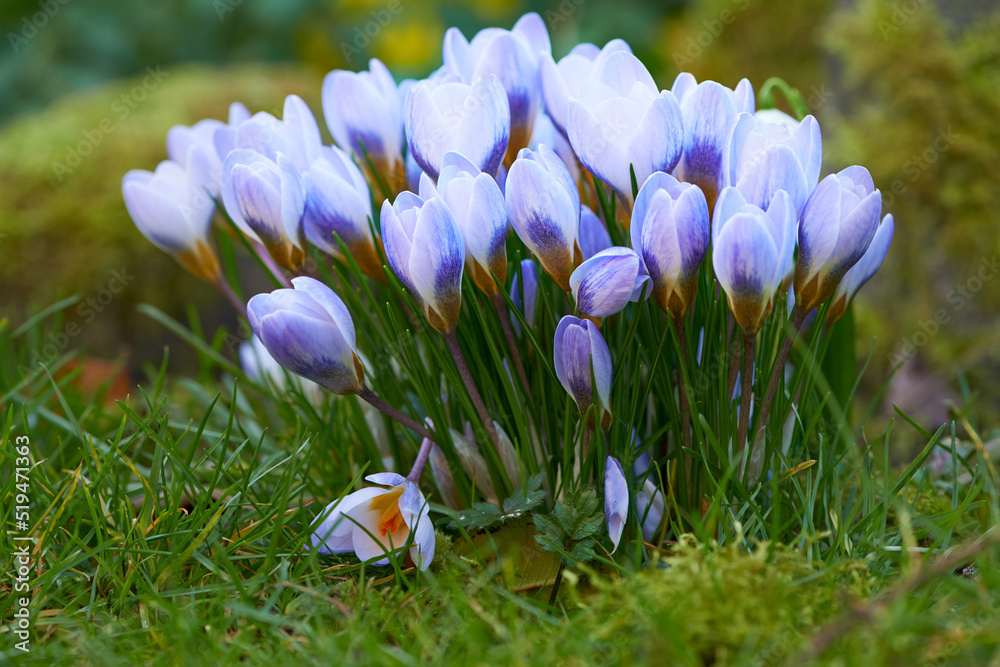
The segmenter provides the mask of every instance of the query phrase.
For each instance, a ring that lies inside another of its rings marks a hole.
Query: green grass
[[[982,450],[950,454],[940,476],[915,464],[896,471],[887,466],[891,432],[840,461],[819,463],[772,482],[770,509],[761,517],[751,501],[716,493],[696,538],[692,535],[636,558],[566,569],[558,595],[512,576],[542,565],[494,558],[490,550],[532,530],[526,519],[479,537],[460,531],[441,507],[434,505],[440,552],[430,570],[366,567],[351,557],[324,557],[303,548],[309,524],[324,505],[350,489],[377,453],[356,398],[330,399],[317,411],[301,396],[280,395],[218,369],[207,346],[204,377],[169,379],[163,362],[120,404],[79,388],[78,371],[59,372],[72,352],[49,368],[20,373],[33,341],[60,322],[57,312],[24,328],[5,323],[0,331],[2,507],[6,530],[0,568],[6,575],[15,569],[12,534],[34,536],[30,654],[22,655],[7,632],[1,650],[5,660],[59,664],[524,664],[800,664],[810,655],[823,664],[867,664],[922,661],[932,664],[986,664],[1000,641],[1000,574],[991,542],[953,562],[940,560],[996,523],[997,473]],[[30,528],[20,533],[13,522],[15,438],[31,438]],[[9,622],[16,605],[10,576],[0,584],[0,617]],[[929,449],[950,450],[952,428],[964,432],[961,424],[927,436]],[[530,549],[519,552],[542,560],[547,552]],[[766,542],[769,530],[792,538]]]

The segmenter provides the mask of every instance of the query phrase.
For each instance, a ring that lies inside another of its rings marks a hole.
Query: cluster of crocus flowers
[[[367,388],[358,332],[343,300],[327,284],[301,274],[311,246],[387,284],[385,270],[401,284],[425,321],[445,339],[482,426],[502,459],[513,450],[482,399],[459,347],[464,277],[497,308],[511,360],[527,396],[530,386],[517,349],[525,325],[536,328],[543,279],[559,289],[551,357],[558,381],[579,408],[585,455],[588,433],[611,426],[615,360],[604,336],[605,324],[630,308],[660,307],[684,346],[684,324],[700,300],[729,310],[730,327],[739,326],[751,365],[754,338],[794,287],[793,330],[807,314],[829,303],[828,321],[837,320],[886,256],[895,229],[891,216],[882,217],[881,195],[864,167],[854,166],[820,180],[822,143],[818,121],[810,115],[799,121],[775,110],[757,110],[753,88],[745,78],[733,89],[683,73],[664,90],[623,40],[577,46],[557,61],[542,18],[528,13],[509,30],[489,28],[468,39],[453,27],[442,45],[442,66],[423,80],[398,82],[378,59],[362,72],[333,71],[322,84],[322,114],[336,145],[325,144],[312,110],[296,95],[286,98],[281,119],[235,104],[227,122],[208,120],[169,131],[167,159],[154,172],[132,171],[122,181],[126,207],[141,232],[197,276],[228,292],[209,236],[216,209],[223,211],[288,288],[253,297],[244,309],[257,338],[241,352],[248,371],[277,383],[282,367],[337,395],[357,394],[425,437],[413,477],[370,475],[379,488],[364,488],[337,501],[316,528],[312,544],[323,553],[352,551],[369,560],[409,543],[413,560],[424,568],[433,556],[433,531],[417,484],[428,456],[441,487],[454,490],[443,455],[428,429],[387,406]],[[663,517],[663,493],[649,480],[626,474],[617,457],[607,456],[604,482],[609,535],[617,548],[632,508],[654,509],[637,518],[648,538],[650,517]],[[753,371],[744,373],[737,448],[746,442]],[[699,281],[715,279],[720,292],[698,293]],[[512,323],[505,293],[521,315]],[[757,413],[765,424],[771,395]],[[521,257],[507,251],[517,235]],[[682,414],[688,392],[679,391]]]

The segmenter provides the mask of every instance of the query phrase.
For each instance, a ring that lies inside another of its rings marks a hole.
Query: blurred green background
[[[901,353],[917,352],[889,388],[883,414],[894,401],[934,428],[947,417],[946,407],[973,408],[994,427],[1000,402],[997,358],[1000,354],[1000,265],[1000,15],[995,2],[934,2],[930,0],[803,0],[793,3],[757,0],[614,0],[415,2],[409,0],[185,0],[141,5],[122,0],[6,0],[0,9],[5,44],[0,47],[0,277],[0,315],[16,322],[67,295],[82,296],[44,341],[61,352],[79,346],[98,359],[127,358],[130,369],[160,359],[164,345],[171,345],[172,370],[184,373],[194,365],[193,353],[156,323],[134,311],[137,303],[152,303],[182,321],[193,304],[207,331],[234,320],[220,300],[142,238],[129,220],[120,196],[120,178],[130,167],[151,169],[165,157],[164,138],[170,125],[224,116],[231,101],[278,113],[285,94],[299,93],[321,118],[319,92],[323,75],[332,68],[364,68],[369,57],[381,57],[399,77],[423,75],[440,64],[440,42],[446,28],[455,24],[468,36],[487,24],[508,27],[525,11],[538,11],[549,26],[556,58],[579,42],[626,38],[665,88],[682,69],[730,85],[747,76],[757,88],[770,76],[780,76],[799,89],[824,130],[824,173],[855,163],[868,166],[896,218],[896,237],[885,267],[862,292],[856,306],[859,358],[874,350],[861,393],[872,397]],[[251,266],[247,266],[249,284],[266,287]]]

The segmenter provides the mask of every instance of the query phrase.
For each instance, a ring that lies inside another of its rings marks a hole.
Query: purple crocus
[[[799,252],[794,275],[794,287],[798,306],[806,312],[816,308],[832,295],[848,270],[861,259],[871,242],[879,225],[882,203],[880,191],[876,189],[869,171],[859,166],[853,166],[824,178],[808,200],[803,210],[798,233]]]
[[[636,252],[628,248],[613,247],[596,254],[582,263],[570,276],[570,285],[577,309],[582,314],[596,318],[608,317],[622,310],[629,301],[638,301],[646,289],[648,294],[649,277],[643,272],[643,261]]]
[[[681,110],[675,97],[670,91],[660,91],[644,65],[628,51],[618,51],[611,54],[581,87],[577,97],[571,99],[567,117],[567,128],[569,140],[581,162],[588,170],[612,186],[622,199],[630,204],[633,200],[630,169],[634,169],[637,182],[641,184],[655,171],[671,171],[681,158],[684,136]]]
[[[281,289],[252,297],[247,305],[247,315],[253,331],[273,358],[285,368],[322,386],[335,394],[346,395],[359,392],[364,387],[364,370],[356,351],[356,339],[353,321],[344,303],[337,294],[323,283],[308,277],[292,278],[293,289]]]
[[[605,502],[605,514],[608,532],[613,545],[612,554],[617,548],[621,539],[628,513],[629,503],[628,488],[621,464],[616,458],[609,456],[606,461],[604,480]]]
[[[738,324],[746,335],[757,333],[772,309],[775,297],[782,286],[794,252],[795,208],[787,192],[780,190],[773,196],[766,211],[750,204],[729,208],[733,202],[724,189],[716,208],[712,261],[718,281],[726,293],[730,307]],[[720,211],[727,211],[725,216],[720,215]]]
[[[437,196],[426,200],[408,191],[398,195],[394,203],[383,202],[381,213],[381,230],[387,258],[393,271],[419,303],[429,323],[443,335],[455,331],[461,307],[461,284],[466,251],[462,233],[454,216],[445,202]]]
[[[574,400],[582,418],[591,407],[595,408],[596,423],[603,428],[610,426],[612,418],[610,395],[612,376],[612,362],[609,348],[595,323],[566,315],[559,321],[554,338],[554,363],[557,376],[563,386]]]
[[[755,109],[755,100],[753,88],[747,79],[741,80],[734,90],[713,81],[697,82],[692,74],[684,72],[678,75],[671,89],[679,103],[683,117],[684,135],[684,148],[682,156],[673,173],[679,180],[695,184],[704,192],[710,211],[713,206],[718,193],[725,185],[722,181],[722,161],[726,143],[741,112],[753,114]]]
[[[506,182],[506,204],[510,224],[529,250],[539,258],[544,269],[562,289],[569,292],[569,277],[580,260],[579,235],[581,205],[579,192],[568,169],[558,155],[544,145],[537,150],[523,149],[511,167]]]
[[[850,268],[841,280],[832,298],[832,304],[827,316],[830,323],[834,322],[842,316],[859,290],[880,268],[888,252],[894,232],[894,220],[892,215],[888,213],[882,221],[871,242],[861,259]]]
[[[661,308],[677,317],[683,317],[695,298],[699,268],[709,246],[710,234],[709,214],[705,195],[698,187],[689,183],[682,183],[669,174],[656,172],[642,185],[632,211],[630,230],[632,245],[637,251],[652,282],[652,297]]]

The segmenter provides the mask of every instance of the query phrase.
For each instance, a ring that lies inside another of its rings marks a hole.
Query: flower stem
[[[432,439],[425,437],[422,442],[416,458],[410,472],[407,476],[407,479],[414,484],[418,484],[431,450],[434,444]]]
[[[683,371],[679,364],[686,364],[688,359],[684,323],[680,316],[670,318],[678,338],[679,352],[678,380],[679,386],[679,404],[682,422],[682,442],[684,447],[690,449],[691,443],[690,411],[688,402],[687,389]]]
[[[255,242],[251,242],[261,261],[284,288],[291,288],[292,286],[284,272],[274,261],[269,253],[263,245]]]
[[[739,344],[733,333],[735,325],[734,316],[730,313],[728,317],[726,339],[730,352],[730,363],[728,380],[727,385],[728,390],[727,399],[732,400],[739,370]]]
[[[225,277],[220,274],[214,285],[218,290],[226,299],[234,309],[239,317],[246,318],[247,314],[246,304],[238,297]]]
[[[517,374],[525,390],[529,403],[533,402],[526,374],[514,335],[509,314],[507,310],[502,296],[497,290],[492,299],[495,306],[512,360]]]
[[[379,397],[369,388],[365,386],[358,392],[358,396],[386,415],[425,438],[430,440],[434,440],[434,435],[425,427],[387,403]]]
[[[793,342],[808,312],[796,306],[793,312],[791,320],[791,329],[783,344],[778,356],[775,367],[769,382],[767,391],[762,405],[758,423],[760,428],[766,428],[768,416],[777,390],[779,374],[783,373]]]
[[[747,433],[749,425],[749,414],[751,405],[753,378],[755,334],[744,334],[743,341],[743,366],[741,376],[741,403],[737,436],[737,451],[741,451],[746,444]]]
[[[467,391],[474,405],[480,419],[491,441],[499,453],[499,437],[494,427],[493,422],[477,389],[460,347],[456,332],[453,331],[443,336],[451,353]]]

